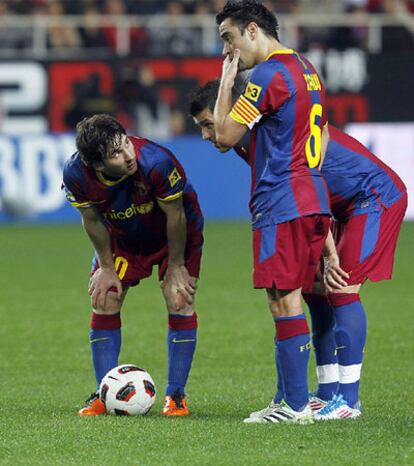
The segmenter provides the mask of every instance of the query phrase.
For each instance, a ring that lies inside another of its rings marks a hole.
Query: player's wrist
[[[234,85],[234,78],[229,77],[227,76],[223,76],[220,83],[220,90],[228,93],[231,93],[232,89]]]
[[[168,268],[179,268],[185,266],[185,264],[184,260],[173,260],[169,259]]]
[[[115,267],[114,263],[108,263],[104,264],[100,263],[100,267],[102,271],[114,273],[116,273]]]

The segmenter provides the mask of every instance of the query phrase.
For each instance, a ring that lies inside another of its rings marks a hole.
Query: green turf
[[[158,400],[148,417],[129,418],[103,417],[85,419],[76,417],[77,408],[94,387],[88,345],[89,308],[87,286],[91,250],[79,226],[49,227],[4,227],[0,230],[2,269],[0,277],[0,350],[1,358],[0,387],[0,464],[25,465],[93,464],[190,465],[200,464],[217,465],[272,464],[294,465],[311,464],[375,465],[414,464],[413,375],[413,296],[414,224],[404,224],[399,244],[393,282],[366,285],[363,295],[369,319],[368,339],[361,391],[364,413],[360,420],[317,424],[309,426],[245,425],[240,421],[252,410],[262,408],[273,395],[275,379],[273,363],[273,326],[267,310],[264,292],[251,289],[251,241],[248,224],[207,225],[202,276],[198,292],[199,339],[197,352],[187,389],[192,416],[187,419],[165,419],[160,416],[166,377],[166,315],[156,279],[149,279],[130,292],[125,305],[122,363],[136,363],[148,369],[158,386]],[[315,381],[313,364],[310,370],[312,385]]]

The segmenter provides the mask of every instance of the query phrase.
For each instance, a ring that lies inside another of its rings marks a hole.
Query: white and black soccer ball
[[[32,217],[36,212],[36,206],[33,199],[28,195],[23,193],[17,194],[8,194],[4,193],[0,195],[0,210],[4,212],[8,216],[14,218],[21,218]]]
[[[156,390],[154,382],[149,373],[135,365],[129,364],[125,364],[116,367],[109,371],[102,380],[99,389],[99,396],[101,400],[105,405],[108,414],[125,415],[143,415],[147,414],[154,404],[156,397]]]

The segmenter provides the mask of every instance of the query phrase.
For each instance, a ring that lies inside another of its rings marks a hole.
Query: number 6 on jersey
[[[314,104],[311,111],[310,118],[310,135],[306,143],[305,151],[307,160],[310,168],[316,168],[319,164],[321,157],[321,144],[322,132],[321,128],[317,123],[317,117],[322,118],[322,104]]]

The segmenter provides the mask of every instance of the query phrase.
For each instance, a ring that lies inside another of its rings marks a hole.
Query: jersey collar
[[[107,186],[113,186],[120,183],[130,175],[126,175],[117,180],[109,180],[105,178],[101,171],[99,171],[95,170],[95,173],[99,181],[106,185]]]
[[[265,59],[265,61],[269,60],[273,55],[280,54],[293,54],[296,52],[292,49],[283,49],[281,50],[276,50],[271,52]]]

